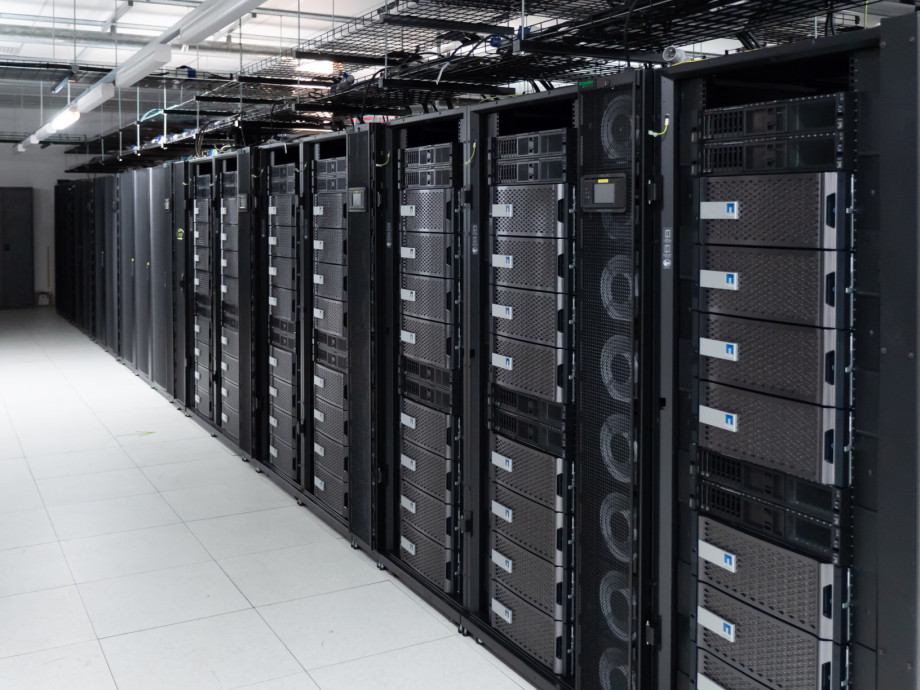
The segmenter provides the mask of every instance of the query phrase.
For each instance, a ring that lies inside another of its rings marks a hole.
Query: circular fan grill
[[[632,315],[633,269],[628,258],[620,256],[611,258],[604,268],[600,280],[601,299],[607,312],[611,318],[623,320],[630,319]]]
[[[630,625],[632,610],[632,595],[627,576],[619,571],[609,571],[602,580],[599,593],[601,609],[610,631],[620,640],[628,641],[630,637]]]
[[[631,690],[629,667],[625,650],[611,647],[605,650],[601,656],[599,667],[599,679],[602,690]]]
[[[623,494],[614,492],[608,495],[601,504],[600,513],[600,525],[603,537],[610,552],[616,559],[624,563],[629,563],[632,558],[632,516],[628,498]]]
[[[632,481],[633,457],[633,445],[631,440],[630,425],[628,418],[624,415],[614,414],[607,418],[601,429],[600,436],[600,446],[601,454],[607,469],[615,480],[628,485]]]
[[[632,398],[632,348],[629,340],[622,336],[613,336],[607,340],[601,352],[600,361],[601,376],[610,396],[616,400],[625,401]]]
[[[634,130],[633,121],[632,99],[631,95],[621,95],[612,99],[604,111],[601,122],[601,142],[604,153],[610,161],[623,162],[631,156],[632,142]]]

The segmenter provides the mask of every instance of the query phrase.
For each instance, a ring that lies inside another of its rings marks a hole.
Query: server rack
[[[189,407],[190,374],[189,359],[190,345],[190,333],[194,332],[190,323],[192,287],[190,279],[190,255],[194,254],[194,231],[189,231],[187,208],[186,190],[187,165],[183,162],[174,162],[169,167],[170,172],[167,177],[169,208],[172,236],[170,257],[172,284],[171,295],[173,319],[171,343],[167,343],[167,362],[170,378],[170,393],[182,406]]]
[[[261,345],[256,348],[256,361],[260,363],[261,380],[265,381],[259,396],[266,414],[259,416],[261,457],[287,481],[299,489],[304,487],[303,456],[303,427],[308,422],[303,413],[303,368],[306,340],[303,314],[310,300],[303,288],[304,270],[302,260],[304,250],[302,192],[304,178],[310,179],[301,160],[301,144],[268,148],[260,150],[260,197],[264,202],[259,210],[262,223],[260,262],[256,270],[262,275],[260,298],[263,309]]]
[[[214,377],[219,395],[215,412],[219,428],[247,454],[252,452],[252,292],[251,273],[252,240],[250,222],[250,153],[248,149],[215,159],[214,193],[216,197],[214,206],[215,220],[212,225],[216,233],[212,256],[214,270],[212,288],[217,302],[212,323],[214,330]]]
[[[192,383],[190,402],[198,415],[211,422],[217,422],[216,379],[214,369],[215,359],[212,355],[220,324],[214,287],[215,271],[220,247],[217,237],[214,220],[216,172],[213,160],[189,162],[188,201],[187,211],[193,243],[190,260],[191,294],[191,347],[190,356]]]
[[[916,535],[916,519],[906,520],[900,509],[918,500],[893,486],[916,477],[916,444],[889,456],[880,452],[898,432],[883,422],[897,407],[914,405],[916,394],[883,377],[885,344],[899,338],[894,313],[907,317],[914,332],[916,306],[884,279],[899,270],[898,284],[916,280],[916,266],[906,270],[894,246],[914,243],[916,217],[908,221],[910,241],[900,231],[904,225],[884,225],[887,203],[902,214],[899,183],[879,172],[890,166],[915,176],[917,161],[896,163],[901,150],[882,133],[881,113],[901,108],[916,90],[916,47],[896,56],[878,50],[879,40],[907,48],[917,37],[917,20],[914,16],[862,34],[671,69],[662,82],[662,112],[678,112],[671,138],[662,140],[665,209],[661,216],[662,260],[675,258],[661,271],[662,489],[661,573],[677,572],[673,581],[663,574],[661,611],[674,610],[673,629],[663,628],[660,672],[682,688],[769,688],[914,687],[917,631],[904,618],[916,612],[917,596],[886,591],[897,582],[916,582],[915,559],[890,561],[873,544],[887,541],[889,532]],[[906,82],[899,58],[914,66]]]
[[[132,172],[133,191],[132,204],[133,219],[132,228],[134,236],[134,270],[135,320],[134,331],[136,354],[133,363],[136,369],[144,378],[151,380],[151,342],[152,338],[151,321],[152,296],[151,289],[151,183],[150,170],[144,169]]]
[[[343,135],[319,140],[306,148],[311,154],[311,227],[309,247],[312,251],[311,306],[312,323],[312,356],[304,373],[305,383],[311,387],[308,412],[312,416],[311,475],[305,484],[319,502],[339,520],[347,524],[349,520],[349,461],[351,457],[351,392],[349,377],[354,338],[351,333],[352,321],[363,318],[359,312],[352,312],[349,279],[352,270],[357,268],[359,247],[350,246],[351,230],[347,199],[349,180],[348,138]]]
[[[101,181],[103,189],[101,197],[96,200],[102,206],[101,222],[100,228],[104,235],[104,280],[105,284],[104,293],[105,330],[104,342],[109,351],[117,355],[119,348],[120,334],[119,311],[119,273],[120,263],[117,202],[116,195],[118,182],[114,176],[105,176]]]
[[[457,598],[462,594],[461,568],[462,476],[461,438],[463,429],[461,317],[463,282],[460,203],[463,175],[460,129],[462,111],[402,121],[388,129],[388,156],[377,163],[385,169],[391,212],[387,226],[386,245],[389,298],[384,306],[390,337],[386,348],[387,372],[391,372],[387,425],[394,430],[388,450],[387,548],[411,573],[436,591]]]
[[[120,240],[119,289],[119,322],[121,326],[121,334],[119,354],[125,362],[132,366],[136,364],[136,294],[135,289],[137,272],[136,267],[134,221],[134,188],[132,172],[124,172],[117,175],[116,200],[118,216],[118,235]]]
[[[98,178],[92,182],[93,188],[93,216],[92,220],[93,242],[92,260],[94,279],[94,291],[93,308],[94,318],[93,338],[100,343],[105,343],[107,334],[106,317],[107,284],[106,279],[107,259],[105,251],[107,206],[106,201],[106,178]]]
[[[172,166],[162,166],[148,170],[149,178],[151,253],[150,257],[151,297],[151,326],[150,334],[151,350],[150,355],[151,367],[150,376],[154,385],[171,395],[173,394],[172,368],[170,360],[172,355],[175,323],[173,297],[173,272],[172,253],[174,232],[172,213]]]

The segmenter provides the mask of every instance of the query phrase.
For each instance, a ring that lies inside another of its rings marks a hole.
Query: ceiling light
[[[261,5],[264,0],[206,0],[186,16],[184,23],[179,32],[178,43],[186,45],[195,45],[200,43],[237,20],[244,14]]]
[[[115,93],[115,86],[109,82],[105,82],[96,85],[85,92],[75,101],[75,107],[81,113],[88,113],[114,97]]]
[[[39,137],[35,134],[31,134],[29,138],[29,143],[33,145],[37,145],[40,141]]]
[[[60,113],[51,121],[50,126],[54,131],[60,131],[69,127],[80,119],[80,112],[75,109],[68,109]]]
[[[334,69],[333,62],[328,60],[301,60],[297,70],[303,72],[309,72],[317,74],[331,75]]]
[[[119,87],[128,87],[133,85],[170,61],[172,56],[172,50],[169,45],[157,44],[148,49],[143,49],[127,60],[122,66],[117,69],[115,76],[115,85]]]

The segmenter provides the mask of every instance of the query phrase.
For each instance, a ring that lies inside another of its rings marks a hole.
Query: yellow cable
[[[648,130],[648,134],[653,137],[660,137],[664,135],[668,131],[670,119],[669,115],[665,116],[664,126],[663,130],[659,132],[656,132],[652,130]]]
[[[472,152],[471,155],[468,160],[465,161],[464,165],[470,165],[470,164],[475,156],[476,152],[477,144],[477,142],[473,142]]]

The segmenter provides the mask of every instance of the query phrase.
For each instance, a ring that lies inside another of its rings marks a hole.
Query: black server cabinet
[[[217,357],[212,356],[219,327],[219,316],[217,311],[215,266],[219,260],[219,246],[214,217],[216,173],[213,159],[189,163],[188,204],[186,211],[191,231],[191,254],[188,258],[191,298],[191,326],[189,359],[191,371],[190,403],[199,415],[208,421],[216,423],[216,382],[214,366]]]
[[[263,319],[257,330],[256,360],[263,384],[258,395],[264,414],[259,416],[260,457],[288,482],[299,488],[310,489],[304,470],[304,427],[310,425],[303,413],[303,370],[309,343],[304,315],[310,307],[310,296],[303,289],[304,272],[310,270],[310,262],[304,263],[304,179],[309,184],[309,163],[302,162],[300,144],[266,148],[259,151],[260,174],[259,215],[261,222],[259,262],[255,268],[258,276],[256,293]]]
[[[132,172],[134,189],[132,208],[133,214],[135,290],[135,337],[136,357],[134,361],[137,370],[147,379],[151,379],[151,343],[152,339],[151,324],[151,219],[150,211],[151,201],[151,169],[145,169]]]
[[[94,234],[93,253],[93,258],[95,282],[93,311],[95,315],[93,337],[99,344],[105,344],[107,336],[107,315],[106,306],[108,287],[107,277],[106,231],[107,209],[106,188],[107,176],[93,180],[93,230]]]
[[[423,116],[391,125],[388,131],[390,157],[380,156],[391,210],[385,236],[388,285],[384,322],[389,325],[385,370],[391,378],[386,408],[387,426],[392,432],[388,449],[387,549],[432,590],[458,598],[461,593],[461,490],[462,379],[461,360],[462,250],[459,205],[463,176],[460,124],[462,112],[438,116]]]
[[[917,105],[917,16],[884,22],[881,29],[674,68],[661,81],[661,113],[673,113],[670,135],[662,138],[661,261],[675,259],[661,272],[662,396],[661,424],[662,520],[673,530],[661,530],[662,614],[673,605],[674,617],[663,627],[661,669],[677,688],[768,688],[917,687],[917,380],[914,359],[917,337],[916,264],[917,204],[902,191],[917,183],[916,131],[894,133],[883,123],[915,116]]]
[[[135,192],[133,172],[124,172],[117,175],[117,188],[118,228],[120,248],[119,293],[119,322],[121,326],[121,347],[118,354],[132,366],[136,366],[137,346],[136,295],[135,288],[137,277],[135,248],[134,211]]]
[[[55,306],[57,313],[66,319],[70,320],[69,311],[68,297],[69,291],[62,290],[68,281],[67,261],[69,249],[68,243],[69,225],[68,207],[71,190],[70,184],[59,181],[55,187],[55,231],[54,235],[55,249],[54,283],[60,294],[55,294]]]
[[[150,261],[151,291],[151,333],[150,344],[151,378],[154,384],[169,394],[173,394],[172,375],[170,364],[175,326],[173,302],[173,270],[172,253],[174,233],[172,215],[172,166],[161,166],[149,169],[150,202],[149,200],[151,250]]]
[[[352,312],[353,301],[349,299],[352,287],[349,281],[352,265],[357,271],[361,247],[352,245],[351,219],[346,201],[349,176],[348,136],[339,136],[320,140],[306,150],[311,151],[311,229],[309,245],[311,272],[312,357],[304,371],[304,384],[310,391],[306,413],[312,416],[312,442],[309,447],[311,475],[304,477],[304,485],[325,508],[342,521],[349,522],[350,490],[349,463],[353,459],[351,437],[354,425],[350,416],[353,388],[348,385],[353,346],[352,325],[371,318],[369,313]]]
[[[186,189],[187,166],[183,161],[170,164],[166,193],[170,203],[169,213],[171,220],[172,239],[169,260],[171,265],[172,335],[172,342],[167,344],[167,365],[169,370],[170,384],[169,392],[182,406],[189,406],[190,374],[189,361],[191,324],[189,319],[192,312],[190,301],[192,293],[190,261],[189,257],[194,248],[194,237],[188,223]]]
[[[101,178],[102,188],[101,198],[96,199],[102,205],[101,226],[104,236],[103,254],[104,260],[104,321],[105,325],[104,342],[109,351],[117,355],[119,350],[120,328],[118,307],[119,301],[119,274],[120,264],[117,200],[117,178],[112,175]]]

